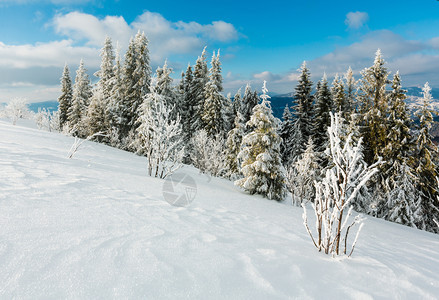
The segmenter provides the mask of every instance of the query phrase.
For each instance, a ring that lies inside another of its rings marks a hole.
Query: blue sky
[[[234,92],[249,81],[255,87],[260,87],[263,80],[267,80],[270,91],[282,93],[292,91],[297,77],[297,68],[306,60],[316,81],[326,72],[329,77],[342,73],[351,65],[358,79],[360,71],[371,64],[376,48],[380,48],[391,72],[401,71],[404,86],[421,86],[428,80],[432,86],[439,87],[439,1],[431,0],[417,1],[311,1],[232,1],[226,0],[213,2],[194,1],[50,0],[0,0],[0,103],[14,97],[25,97],[30,101],[55,100],[59,93],[59,78],[65,61],[70,65],[73,74],[82,57],[91,75],[99,66],[99,50],[106,35],[118,42],[123,54],[130,36],[141,29],[149,36],[152,64],[154,69],[166,59],[174,69],[176,79],[189,62],[193,64],[205,45],[209,53],[220,48],[226,92]]]

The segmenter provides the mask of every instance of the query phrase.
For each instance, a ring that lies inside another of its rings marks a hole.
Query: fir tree
[[[190,157],[192,151],[192,147],[191,142],[193,134],[192,129],[192,122],[195,111],[192,100],[191,95],[192,97],[191,90],[193,82],[192,66],[188,65],[184,78],[183,88],[182,103],[182,112],[181,116],[183,132],[183,142],[185,146],[185,152],[183,161],[186,163],[190,163],[191,160]]]
[[[342,116],[344,120],[349,113],[349,111],[343,82],[340,77],[336,74],[332,84],[332,88],[331,90],[333,101],[333,111],[336,113],[341,113],[341,117]]]
[[[281,163],[280,148],[281,140],[277,133],[277,129],[279,120],[273,117],[265,82],[264,80],[262,99],[262,103],[255,106],[250,120],[247,125],[254,130],[243,137],[241,150],[237,158],[242,160],[241,169],[244,178],[236,181],[235,184],[252,194],[257,193],[274,200],[283,200],[286,194],[285,180],[284,171]]]
[[[294,146],[292,150],[292,160],[296,159],[304,151],[306,143],[313,132],[313,104],[313,96],[311,95],[312,89],[312,82],[310,79],[310,72],[306,65],[305,61],[300,68],[301,73],[299,77],[298,83],[295,89],[294,100],[295,105],[293,114],[295,118],[293,141],[292,143]]]
[[[106,114],[105,116],[106,107],[104,103],[104,93],[101,87],[98,84],[95,89],[91,98],[90,104],[88,107],[86,116],[85,123],[87,130],[87,135],[92,137],[94,134],[97,141],[104,141],[104,134],[108,129],[106,121]],[[97,133],[101,133],[103,135],[96,135]]]
[[[59,107],[59,114],[60,126],[62,129],[67,122],[68,120],[68,112],[72,104],[72,99],[73,95],[72,84],[69,69],[67,64],[65,64],[65,65],[61,79],[61,94],[59,98],[58,97]]]

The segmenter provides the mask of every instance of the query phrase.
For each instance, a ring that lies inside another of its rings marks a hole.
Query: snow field
[[[90,142],[84,143],[72,159],[66,158],[74,139],[61,135],[8,124],[0,120],[0,299],[7,299],[112,299],[117,298],[188,299],[436,299],[439,295],[439,237],[433,234],[368,217],[360,236],[352,258],[332,258],[316,251],[303,226],[301,209],[243,193],[229,181],[199,174],[198,170],[187,166],[180,170],[193,178],[198,186],[195,200],[188,208],[170,206],[162,196],[163,180],[147,177],[146,158]]]

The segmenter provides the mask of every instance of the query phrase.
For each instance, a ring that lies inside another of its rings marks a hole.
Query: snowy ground
[[[198,174],[197,170],[187,166],[180,171],[191,176],[197,184],[197,194],[194,202],[187,208],[170,206],[161,195],[164,181],[146,176],[146,160],[135,155],[93,143],[85,144],[72,160],[65,158],[74,139],[57,134],[16,126],[0,121],[0,299],[73,299],[145,298],[185,299],[238,299],[434,299],[439,297],[439,236],[371,218],[367,219],[352,258],[334,259],[316,251],[302,225],[301,209],[243,193],[228,181]]]

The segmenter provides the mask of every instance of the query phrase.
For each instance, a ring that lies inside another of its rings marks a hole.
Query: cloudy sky
[[[187,0],[183,1],[75,0],[0,0],[0,102],[6,102],[13,97],[24,97],[33,102],[56,99],[60,93],[59,81],[64,63],[69,64],[73,76],[81,57],[83,58],[92,78],[100,63],[98,52],[107,34],[118,45],[123,55],[130,37],[140,29],[146,33],[150,41],[151,60],[154,69],[166,60],[175,69],[174,77],[178,78],[189,62],[193,64],[205,45],[209,53],[220,48],[226,92],[234,92],[249,81],[255,87],[259,87],[263,80],[267,80],[270,91],[281,93],[293,91],[297,75],[297,70],[302,62],[306,59],[315,81],[325,73],[330,77],[344,72],[350,65],[357,76],[361,70],[371,64],[377,48],[381,49],[390,72],[400,71],[405,86],[420,86],[428,80],[433,87],[439,87],[439,0],[410,1],[313,1],[247,1],[225,0],[212,2]]]

